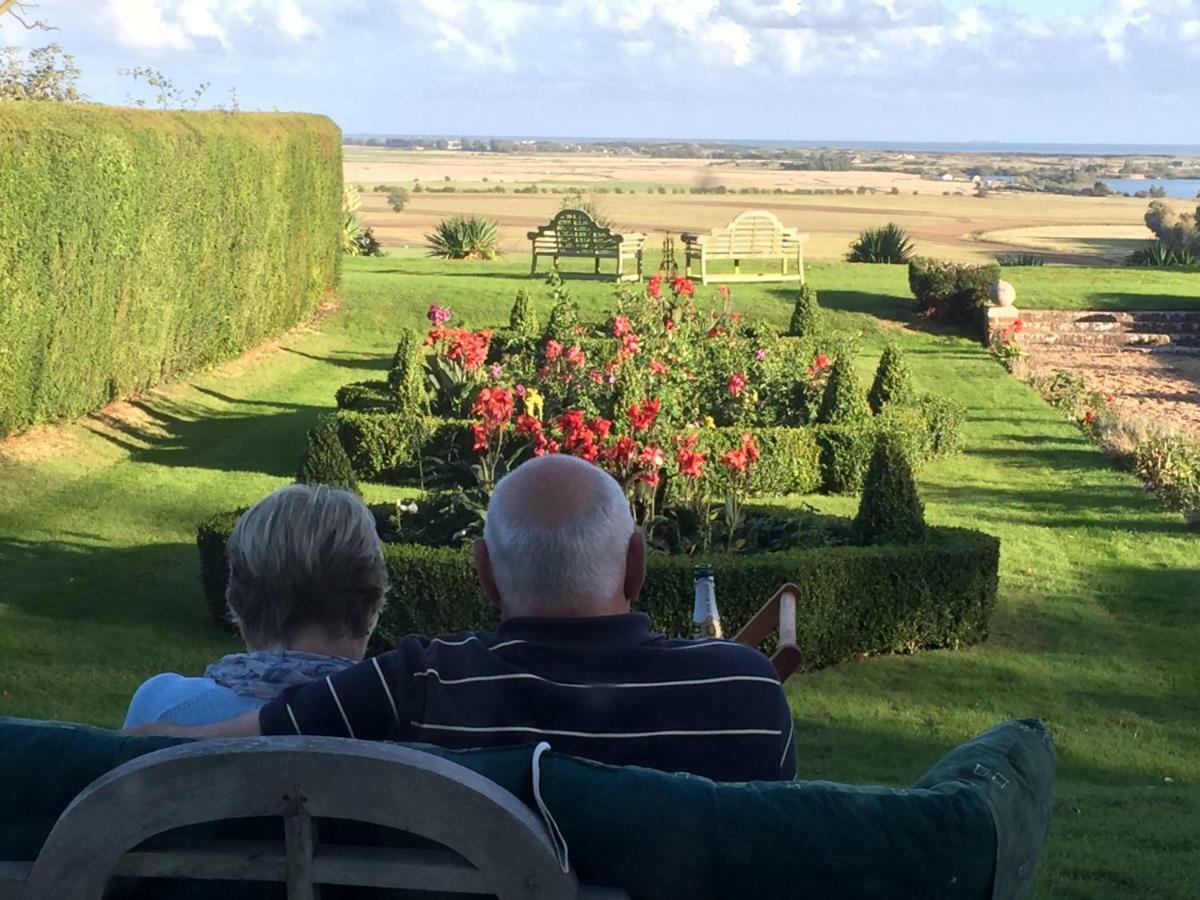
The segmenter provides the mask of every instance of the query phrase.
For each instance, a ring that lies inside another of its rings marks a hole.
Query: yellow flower
[[[710,429],[716,427],[716,423],[712,416],[706,416],[704,420],[705,426]]]
[[[525,409],[527,414],[540,420],[543,414],[544,399],[540,392],[534,388],[527,388],[525,393],[524,400]]]

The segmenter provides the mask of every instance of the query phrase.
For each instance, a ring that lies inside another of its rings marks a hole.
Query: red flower
[[[641,406],[636,403],[632,404],[628,411],[628,417],[633,431],[648,430],[653,427],[660,409],[661,401],[657,398],[652,401],[644,400]]]
[[[489,445],[489,432],[483,423],[473,423],[471,426],[473,437],[473,450],[479,452],[483,452],[487,450]]]
[[[585,428],[584,413],[580,410],[572,410],[564,413],[559,417],[558,424],[563,433],[568,436],[573,434]]]
[[[562,344],[555,340],[551,339],[547,341],[545,349],[545,359],[550,362],[557,359],[563,354],[563,348]]]
[[[614,337],[621,337],[631,330],[631,324],[629,318],[623,315],[618,315],[614,317],[612,325],[612,332]]]
[[[480,391],[472,408],[472,413],[482,417],[486,426],[490,429],[501,427],[511,419],[514,409],[514,401],[512,392],[505,388],[493,388],[485,387]]]
[[[1107,394],[1104,399],[1106,404],[1112,404],[1115,400],[1115,396],[1111,394]]]
[[[638,447],[636,442],[630,435],[621,435],[614,444],[605,451],[604,458],[618,467],[623,468],[627,466],[632,458],[638,453]]]
[[[1096,418],[1095,413],[1091,410],[1087,410],[1084,417],[1084,422],[1089,425],[1093,424]]]
[[[674,294],[689,297],[693,297],[695,290],[694,285],[690,279],[681,276],[677,276],[672,280],[671,289]]]
[[[748,462],[745,453],[741,448],[728,451],[720,457],[721,463],[733,470],[739,472],[743,472],[747,468]]]
[[[742,444],[741,448],[745,454],[749,464],[754,464],[760,459],[760,453],[757,447],[755,439],[752,434],[742,434],[741,438]]]
[[[696,435],[691,435],[686,438],[680,439],[676,460],[681,475],[685,477],[695,479],[702,476],[705,463],[707,462],[707,456],[695,450],[697,439]]]
[[[629,332],[623,336],[621,352],[623,355],[630,356],[637,355],[640,351],[640,341],[636,334]]]
[[[669,374],[670,368],[658,360],[652,360],[650,367],[651,374],[664,376]]]
[[[599,384],[603,383],[604,379],[604,376],[602,372],[598,370],[594,370],[589,373],[589,377],[594,383]]]
[[[723,329],[716,325],[714,325],[708,330],[707,335],[709,337],[715,337],[719,336],[723,333]]]
[[[549,453],[560,453],[560,445],[554,440],[549,438],[543,434],[538,434],[536,440],[534,449],[534,453],[537,457]]]
[[[829,357],[824,354],[819,354],[811,365],[808,370],[808,376],[810,380],[816,379],[822,373],[831,367],[831,363]]]
[[[637,483],[644,484],[651,488],[656,488],[660,482],[660,475],[657,471],[640,473],[635,480]]]
[[[583,350],[577,346],[572,346],[565,354],[567,362],[577,368],[583,368],[586,363],[586,356]]]
[[[600,440],[604,440],[609,436],[613,424],[612,421],[601,417],[599,417],[590,421],[589,426]]]
[[[465,329],[449,329],[441,332],[437,339],[448,338],[450,343],[445,355],[450,359],[461,362],[465,368],[473,370],[482,365],[486,360],[489,350],[492,331],[488,329],[472,332]],[[432,338],[434,332],[430,332]]]
[[[665,465],[666,459],[662,449],[654,445],[648,445],[642,451],[639,458],[642,465],[656,469],[660,468]]]
[[[647,286],[647,294],[652,298],[657,299],[661,297],[661,276],[656,274],[649,279]]]
[[[1017,319],[1012,323],[1011,327],[1012,331],[1016,333],[1020,333],[1023,329],[1023,322],[1021,319]]]
[[[542,423],[535,417],[525,414],[517,415],[515,422],[515,427],[518,434],[526,434],[536,437],[541,436],[542,432]]]
[[[721,285],[718,289],[718,294],[723,298],[728,298],[730,295],[730,288],[726,285]]]
[[[735,372],[729,376],[727,383],[727,388],[731,395],[736,398],[742,393],[745,388],[747,383],[743,374],[739,372]]]
[[[663,323],[664,325],[664,329],[668,332],[674,331],[676,327],[676,323],[669,317],[664,317]]]

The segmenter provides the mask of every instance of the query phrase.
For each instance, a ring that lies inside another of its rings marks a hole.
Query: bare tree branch
[[[23,0],[0,0],[0,16],[7,14],[28,30],[34,30],[57,31],[57,28],[42,20],[34,20],[30,21],[25,18],[31,10],[36,8],[36,4],[27,2]]]

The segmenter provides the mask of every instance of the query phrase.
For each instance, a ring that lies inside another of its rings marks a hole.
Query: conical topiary
[[[297,475],[297,482],[308,484],[324,484],[329,486],[357,492],[357,479],[351,462],[338,435],[337,422],[333,416],[325,415],[320,418],[315,427],[308,432],[304,454]]]
[[[805,282],[800,288],[797,294],[788,331],[789,335],[799,337],[814,336],[820,332],[822,323],[821,314],[817,293],[810,283]]]
[[[921,540],[926,532],[923,504],[919,497],[912,468],[900,442],[892,434],[884,432],[877,440],[865,481],[859,509],[852,527],[854,540],[859,544],[910,543]]]
[[[911,372],[902,351],[896,343],[889,343],[885,349],[876,371],[874,381],[868,395],[868,402],[873,413],[878,415],[886,404],[905,404],[914,401],[914,390]]]
[[[546,282],[551,286],[552,305],[544,337],[562,342],[572,340],[574,331],[579,322],[578,307],[566,286],[556,271],[552,271]]]
[[[403,328],[400,332],[400,337],[388,377],[389,390],[397,402],[397,413],[413,416],[426,415],[428,408],[428,397],[426,385],[425,356],[421,340],[411,328]]]
[[[531,295],[525,288],[520,288],[517,293],[510,314],[510,328],[516,333],[526,336],[537,336],[539,324],[536,312],[533,307]]]
[[[870,411],[848,350],[839,353],[831,371],[823,396],[817,420],[819,424],[851,424],[858,423],[869,417]]]

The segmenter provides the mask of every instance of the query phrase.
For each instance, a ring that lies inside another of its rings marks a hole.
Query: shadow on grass
[[[283,347],[285,352],[311,360],[349,369],[371,371],[386,371],[389,367],[392,359],[390,355],[369,354],[369,355],[339,352],[326,356],[311,354],[293,348]]]
[[[380,275],[397,275],[420,278],[421,277],[437,279],[459,277],[465,277],[485,279],[500,279],[514,281],[537,282],[545,282],[546,276],[544,272],[531,277],[528,273],[501,271],[465,271],[457,272],[424,270],[419,268],[396,268],[370,270],[356,274],[373,276]],[[562,273],[566,275],[572,275],[577,273]],[[615,275],[609,277],[615,282]]]
[[[135,401],[129,405],[138,412],[136,416],[118,417],[97,413],[88,417],[85,424],[92,432],[128,452],[132,461],[166,466],[250,472],[288,478],[293,477],[303,449],[305,434],[328,408],[296,404],[275,404],[256,402],[254,406],[277,407],[278,412],[246,413],[214,413],[211,409],[195,408],[173,403]],[[235,398],[228,398],[229,403],[242,403]],[[224,395],[205,391],[220,399]]]

